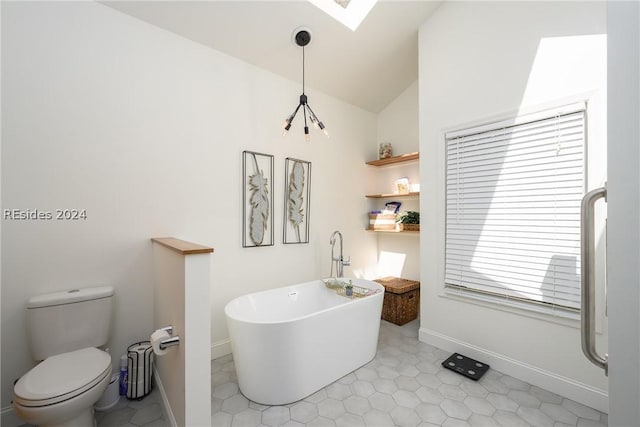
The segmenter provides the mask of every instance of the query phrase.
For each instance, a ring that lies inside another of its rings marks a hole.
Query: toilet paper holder
[[[180,336],[173,336],[169,338],[161,341],[159,345],[160,349],[163,350],[169,347],[175,346],[179,345],[180,340]],[[173,333],[173,327],[171,326],[167,326],[159,329],[165,331],[170,335],[174,334]]]

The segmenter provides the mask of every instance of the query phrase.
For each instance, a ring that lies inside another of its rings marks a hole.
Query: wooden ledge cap
[[[166,237],[162,238],[152,238],[151,241],[157,243],[184,255],[210,253],[214,252],[213,248],[178,239],[170,237]]]

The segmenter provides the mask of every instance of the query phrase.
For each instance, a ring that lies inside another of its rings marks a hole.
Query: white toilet
[[[33,358],[42,361],[18,380],[14,387],[13,406],[17,415],[30,424],[46,427],[88,427],[96,425],[92,406],[98,401],[110,380],[112,368],[110,355],[97,347],[105,345],[108,340],[114,291],[113,287],[97,287],[95,288],[77,289],[32,297],[27,303],[28,329]]]

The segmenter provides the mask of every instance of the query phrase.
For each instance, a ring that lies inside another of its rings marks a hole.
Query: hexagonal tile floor
[[[150,394],[139,400],[128,400],[121,397],[119,401],[114,407],[109,410],[104,412],[96,411],[97,427],[109,427],[113,426],[132,427],[136,426],[153,427],[169,427],[170,423],[164,418],[163,405],[161,397],[157,388],[154,388]]]
[[[301,401],[282,406],[265,406],[247,400],[239,391],[232,355],[212,360],[212,427],[245,427],[284,426],[288,427],[317,426],[355,427],[414,426],[486,426],[509,427],[525,426],[556,427],[607,427],[607,416],[593,409],[521,381],[492,369],[478,383],[444,369],[439,364],[451,354],[417,341],[418,321],[399,327],[382,320],[377,354],[373,361]],[[158,389],[140,401],[121,400],[113,409],[95,414],[99,427],[123,426],[168,427],[169,423],[164,418]]]
[[[232,354],[212,361],[212,426],[220,427],[284,426],[288,427],[313,426],[369,426],[373,427],[394,426],[496,426],[500,427],[533,426],[549,427],[582,426],[607,427],[607,416],[593,409],[521,381],[492,369],[478,382],[463,377],[441,367],[440,363],[451,355],[417,340],[418,320],[400,327],[382,320],[377,355],[371,362],[301,401],[282,406],[265,406],[250,401],[243,396],[238,388]]]

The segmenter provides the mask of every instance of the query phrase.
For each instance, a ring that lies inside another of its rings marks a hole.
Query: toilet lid
[[[49,405],[72,398],[93,387],[111,373],[111,359],[109,354],[96,348],[91,347],[57,355],[47,358],[24,375],[16,384],[14,388],[14,400],[19,404],[25,406],[40,406]]]

